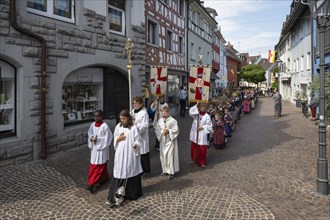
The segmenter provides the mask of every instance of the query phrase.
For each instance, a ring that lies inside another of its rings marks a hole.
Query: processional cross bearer
[[[132,39],[128,38],[125,44],[124,49],[126,53],[128,61],[127,67],[128,71],[129,90],[129,103],[130,113],[132,110],[132,102],[131,85],[131,70],[132,66],[131,59],[131,52],[134,47],[134,45],[131,40]]]

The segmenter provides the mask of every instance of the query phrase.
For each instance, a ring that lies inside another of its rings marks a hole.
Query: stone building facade
[[[0,129],[0,168],[10,165],[14,165],[34,160],[61,151],[86,143],[86,133],[93,118],[92,113],[97,109],[103,109],[107,118],[117,114],[120,110],[129,107],[127,62],[127,58],[123,50],[128,37],[132,39],[134,46],[132,53],[132,95],[143,95],[141,83],[145,78],[145,37],[144,15],[131,9],[144,8],[143,4],[131,0],[121,1],[114,1],[110,4],[106,1],[98,1],[93,4],[88,1],[67,1],[69,5],[56,5],[37,3],[39,1],[16,1],[2,0],[0,4],[0,71],[0,89],[1,97],[0,110],[1,114]],[[40,40],[26,33],[32,32],[46,43],[46,54],[45,67],[43,72],[42,45]],[[20,29],[15,28],[15,21]],[[41,98],[44,91],[44,100]],[[44,101],[45,108],[41,107]]]

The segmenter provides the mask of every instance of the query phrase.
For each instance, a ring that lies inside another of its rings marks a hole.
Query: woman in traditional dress
[[[223,149],[225,145],[225,131],[223,115],[219,112],[216,112],[215,115],[213,122],[213,137],[214,147],[217,149]]]
[[[225,135],[227,137],[231,137],[231,136],[233,121],[232,117],[229,111],[228,112],[228,108],[225,108],[224,111],[224,115],[225,113],[224,117]]]

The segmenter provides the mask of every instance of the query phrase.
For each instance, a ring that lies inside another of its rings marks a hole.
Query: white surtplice
[[[113,138],[113,135],[108,125],[104,122],[102,123],[100,127],[96,127],[94,121],[90,126],[89,130],[88,131],[88,146],[91,150],[91,154],[90,163],[96,165],[100,164],[104,164],[108,159],[109,161],[109,145],[110,145]],[[91,142],[91,140],[90,140],[93,135],[94,138],[97,134],[97,139],[96,143]]]
[[[160,159],[162,168],[162,172],[165,173],[173,175],[174,173],[179,171],[179,162],[178,147],[178,143],[177,138],[179,134],[179,129],[178,124],[176,120],[170,116],[166,119],[162,118],[159,119],[157,125],[155,129],[156,135],[160,143]],[[163,133],[164,128],[168,129],[169,133],[165,135]]]
[[[141,143],[140,140],[140,136],[136,126],[132,126],[129,130],[129,128],[122,127],[120,123],[115,127],[114,136],[114,144],[115,154],[114,161],[113,176],[118,179],[123,179],[130,178],[136,176],[141,173],[142,173],[142,169],[140,155],[140,147]],[[125,140],[121,141],[117,144],[116,143],[117,139],[122,133],[126,136]],[[133,148],[133,145],[135,145],[136,149]]]
[[[190,141],[191,141],[199,145],[206,145],[210,144],[208,142],[207,134],[211,133],[213,130],[212,122],[210,117],[209,114],[205,113],[204,115],[200,115],[196,104],[189,109],[189,115],[194,119],[192,125],[190,133]],[[199,121],[199,127],[203,127],[203,130],[200,130],[198,134],[198,140],[196,140],[197,136],[197,129],[198,119]]]
[[[134,119],[134,123],[136,126],[140,135],[141,135],[141,139],[140,152],[141,154],[145,154],[149,152],[149,135],[148,131],[149,127],[149,117],[147,112],[145,108],[144,108],[139,111],[140,112],[134,113],[134,110],[132,110],[132,116]]]

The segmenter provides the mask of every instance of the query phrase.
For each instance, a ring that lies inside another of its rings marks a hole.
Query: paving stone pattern
[[[174,116],[178,120],[181,132],[179,138],[180,171],[172,181],[160,175],[161,171],[158,152],[152,147],[155,141],[154,130],[150,127],[150,149],[152,168],[152,173],[145,176],[142,181],[144,196],[136,201],[125,201],[121,207],[111,209],[105,203],[108,191],[108,184],[103,185],[92,195],[85,189],[89,162],[89,151],[87,146],[66,151],[49,158],[45,161],[37,161],[4,169],[0,173],[0,219],[125,219],[263,219],[283,219],[330,220],[330,195],[326,196],[321,195],[316,192],[316,166],[318,150],[318,129],[315,123],[303,118],[299,110],[290,103],[283,103],[283,115],[280,119],[273,117],[273,100],[269,98],[260,98],[257,108],[250,114],[242,116],[235,129],[232,137],[224,150],[216,150],[212,147],[208,149],[208,162],[205,170],[201,170],[190,158],[190,145],[188,138],[192,119],[187,117]],[[112,148],[109,170],[112,170],[113,150]],[[328,128],[327,141],[329,147],[330,132]]]

